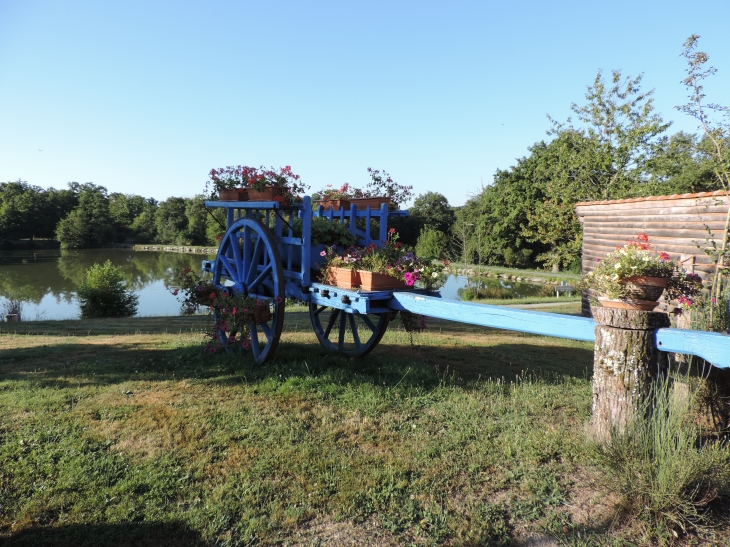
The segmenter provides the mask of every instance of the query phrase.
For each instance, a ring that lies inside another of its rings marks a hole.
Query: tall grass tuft
[[[683,394],[673,387],[669,379],[658,383],[624,432],[612,431],[609,443],[596,447],[598,460],[607,475],[608,485],[622,495],[624,506],[631,514],[649,522],[653,530],[669,530],[674,534],[691,530],[702,532],[706,527],[708,506],[719,497],[730,495],[730,448],[726,440],[704,439],[700,428],[691,418],[696,391],[691,389]]]

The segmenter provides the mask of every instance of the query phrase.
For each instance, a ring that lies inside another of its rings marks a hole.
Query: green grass
[[[632,527],[611,528],[616,499],[599,484],[593,449],[585,440],[584,425],[590,414],[592,345],[431,320],[428,332],[414,336],[414,347],[396,321],[370,357],[350,361],[325,352],[317,343],[305,313],[289,313],[275,362],[257,368],[240,355],[202,355],[200,331],[206,318],[157,318],[0,324],[0,541],[7,545],[507,545],[564,535],[566,542],[578,537],[629,545]]]

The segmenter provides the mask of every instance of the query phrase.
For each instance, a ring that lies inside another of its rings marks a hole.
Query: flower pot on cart
[[[219,190],[219,201],[247,201],[248,199],[247,190],[244,188],[238,188],[234,189],[227,189]]]
[[[401,289],[409,288],[404,281],[387,274],[379,273],[363,270],[358,270],[360,285],[362,291],[375,291]]]
[[[390,205],[390,197],[369,197],[367,198],[354,198],[350,200],[350,204],[356,205],[358,210],[364,210],[369,206],[371,210],[380,209],[382,204]]]
[[[342,199],[335,199],[331,200],[323,200],[317,201],[317,204],[322,206],[326,210],[331,209],[334,211],[338,211],[342,209],[346,210],[350,208],[350,200]]]
[[[357,287],[359,284],[359,278],[355,269],[334,267],[329,269],[329,274],[328,283],[341,288],[345,288],[349,289]]]
[[[283,195],[283,188],[276,186],[266,186],[263,190],[259,191],[255,190],[251,188],[248,189],[248,197],[249,201],[273,201],[275,197]]]

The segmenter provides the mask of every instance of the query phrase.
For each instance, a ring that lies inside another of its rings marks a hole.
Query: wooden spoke
[[[321,345],[329,350],[338,352],[348,357],[358,357],[365,356],[376,347],[387,329],[390,313],[374,314],[363,314],[351,313],[335,308],[310,303],[309,307],[311,324]],[[323,321],[322,317],[328,317],[327,322]],[[324,310],[329,310],[329,314],[323,314]],[[336,324],[338,328],[334,330]]]

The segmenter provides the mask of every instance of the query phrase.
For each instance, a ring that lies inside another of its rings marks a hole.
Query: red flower
[[[660,260],[664,261],[668,261],[670,260],[670,256],[666,252],[662,252],[661,254],[660,252]]]
[[[396,230],[394,228],[390,228],[389,231],[390,234],[392,234],[396,233]]]

